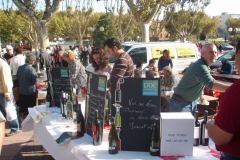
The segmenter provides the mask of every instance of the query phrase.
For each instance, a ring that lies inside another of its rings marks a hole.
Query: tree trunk
[[[82,46],[83,42],[82,36],[80,36],[78,37],[79,45],[79,49],[80,51],[81,47],[84,47]],[[88,47],[88,46],[87,45],[87,47]]]
[[[150,23],[146,23],[142,22],[141,25],[142,25],[141,29],[142,27],[142,41],[145,42],[149,42],[149,31]]]
[[[33,43],[35,51],[37,51],[39,47],[38,43],[38,39],[37,34],[38,33],[34,32],[34,42]]]
[[[45,51],[46,47],[50,46],[49,45],[49,41],[48,32],[47,24],[43,22],[41,22],[39,27],[38,25],[39,30],[38,31],[40,46],[40,48],[44,49]]]
[[[120,36],[121,43],[124,43],[124,37],[125,36],[121,35]]]

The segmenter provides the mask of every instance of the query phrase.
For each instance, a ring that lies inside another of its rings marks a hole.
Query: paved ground
[[[42,150],[42,146],[41,145],[35,137],[33,131],[27,132],[22,132],[22,130],[19,130],[21,131],[17,134],[10,137],[5,137],[3,144],[2,151],[0,156],[0,160],[54,160],[51,155],[47,152],[43,152]],[[5,133],[9,133],[11,131],[10,130],[8,126],[8,121],[6,124],[6,129]]]

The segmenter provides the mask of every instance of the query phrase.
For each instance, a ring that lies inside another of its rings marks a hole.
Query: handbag
[[[12,100],[8,102],[7,101],[7,106],[5,108],[7,121],[11,121],[16,119],[17,117],[16,109],[14,105],[13,104]]]
[[[15,101],[18,101],[20,96],[19,91],[19,87],[15,87],[14,89],[13,87],[13,94]]]

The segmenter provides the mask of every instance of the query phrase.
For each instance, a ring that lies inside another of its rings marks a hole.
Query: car
[[[24,51],[31,51],[31,49],[30,45],[26,44],[25,44],[22,46]]]
[[[223,43],[225,44],[221,44],[222,50],[226,51],[233,50],[235,48],[233,46],[227,43]]]
[[[212,70],[217,68],[217,67],[221,68],[222,64],[221,62],[221,58],[224,57],[228,59],[229,63],[231,63],[234,67],[235,63],[235,55],[236,51],[234,50],[233,50],[226,52],[226,53],[218,58],[215,62],[210,65],[210,69]]]

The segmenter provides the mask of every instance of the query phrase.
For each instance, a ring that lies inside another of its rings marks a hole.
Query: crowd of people
[[[7,46],[7,54],[4,59],[0,58],[0,108],[2,113],[6,116],[4,109],[8,101],[13,101],[12,90],[15,78],[20,88],[19,110],[20,116],[23,120],[28,114],[27,108],[35,106],[36,102],[36,88],[37,74],[33,66],[38,60],[42,67],[69,67],[69,73],[70,83],[73,88],[85,86],[87,81],[87,77],[86,68],[90,66],[88,64],[90,61],[93,74],[106,75],[108,80],[108,88],[111,87],[110,79],[114,77],[117,78],[153,78],[162,73],[162,84],[170,88],[175,88],[174,93],[170,101],[170,112],[191,112],[193,115],[197,108],[196,101],[202,93],[204,87],[221,92],[226,92],[220,104],[219,112],[215,118],[209,122],[206,127],[210,136],[215,143],[218,150],[222,152],[221,160],[229,160],[233,157],[239,159],[240,155],[239,149],[240,147],[240,122],[238,118],[240,115],[240,110],[237,104],[239,92],[238,87],[240,81],[235,82],[232,86],[216,81],[212,76],[209,67],[217,58],[217,46],[213,43],[206,43],[201,48],[201,58],[194,62],[186,69],[182,78],[176,86],[176,82],[172,73],[173,64],[168,50],[163,50],[163,56],[159,57],[158,63],[158,67],[155,67],[155,59],[151,59],[146,67],[143,69],[143,61],[138,61],[135,69],[131,56],[122,49],[121,44],[117,39],[112,38],[105,41],[103,49],[99,47],[94,47],[90,49],[85,47],[79,51],[77,47],[66,50],[57,45],[52,52],[48,46],[44,52],[41,48],[37,54],[22,55],[22,51],[20,46],[13,47]],[[219,73],[228,74],[232,72],[231,66],[226,59],[222,58],[222,68],[217,70]],[[9,136],[19,133],[19,128],[18,119],[9,122],[12,131],[5,136]],[[236,49],[236,67],[240,71],[240,40]],[[109,55],[117,60],[112,68],[109,62]],[[107,94],[108,99],[111,99],[110,88]]]

